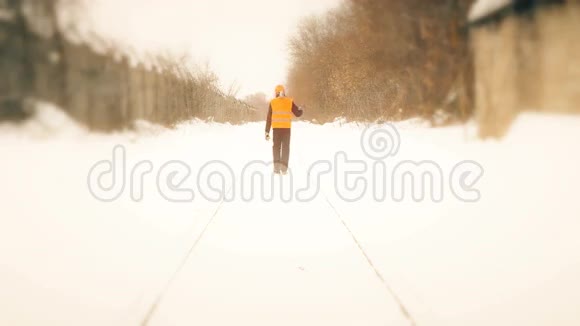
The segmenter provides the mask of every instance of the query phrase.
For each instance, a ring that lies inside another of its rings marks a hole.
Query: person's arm
[[[270,104],[267,116],[266,126],[265,133],[268,134],[270,133],[272,122],[272,108]]]
[[[300,108],[294,103],[293,102],[292,110],[293,114],[297,117],[301,117],[303,114],[303,110]]]

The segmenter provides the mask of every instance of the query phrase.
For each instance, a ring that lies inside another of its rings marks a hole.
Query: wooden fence
[[[146,63],[137,60],[100,40],[73,41],[59,26],[54,2],[47,0],[0,0],[0,80],[0,119],[24,115],[21,103],[29,99],[51,102],[63,108],[72,117],[92,129],[101,130],[115,130],[130,127],[135,120],[145,120],[169,126],[181,121],[193,118],[208,119],[220,122],[241,123],[259,118],[255,109],[231,96],[223,94],[207,74],[196,73],[174,61],[158,58]]]

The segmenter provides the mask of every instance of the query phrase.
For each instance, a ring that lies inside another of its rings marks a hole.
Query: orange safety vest
[[[290,129],[292,122],[292,117],[293,99],[288,97],[279,97],[271,100],[272,116],[272,128],[277,129]]]

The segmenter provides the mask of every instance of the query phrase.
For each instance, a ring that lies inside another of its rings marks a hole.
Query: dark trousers
[[[286,172],[288,169],[290,149],[291,129],[273,129],[273,153],[274,167],[275,171],[279,171]]]

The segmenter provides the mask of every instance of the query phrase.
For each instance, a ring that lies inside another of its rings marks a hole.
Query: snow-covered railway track
[[[156,295],[154,300],[151,304],[142,320],[141,325],[144,326],[149,325],[151,319],[157,310],[160,304],[171,287],[178,275],[179,275],[190,258],[195,249],[208,230],[211,225],[223,207],[226,203],[225,198],[228,196],[225,196],[219,203],[208,221],[203,228],[201,232],[198,236],[192,243],[176,268],[159,293]],[[229,194],[232,190],[230,188],[228,192]]]

